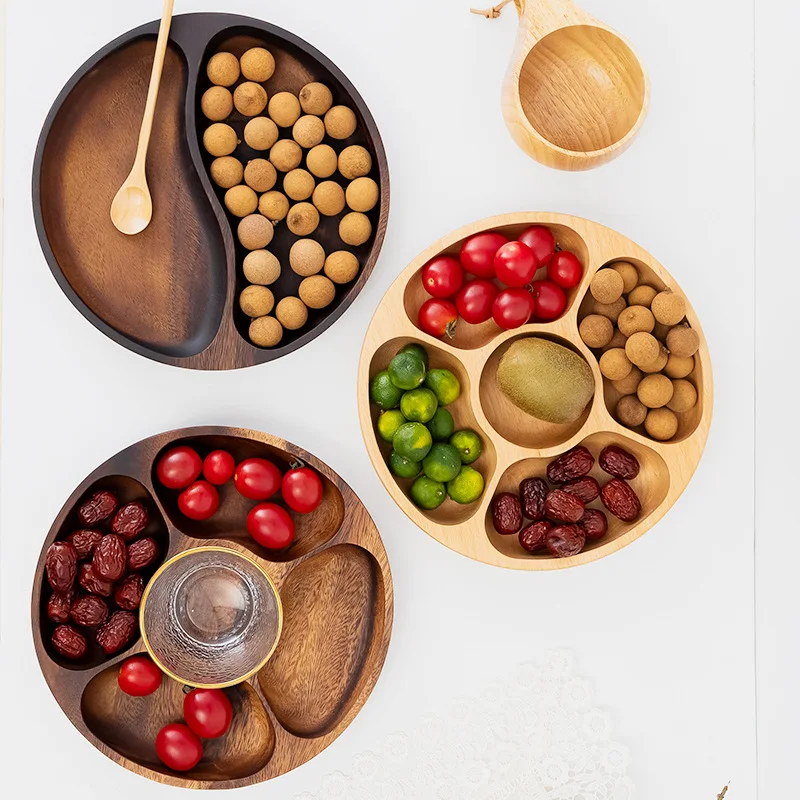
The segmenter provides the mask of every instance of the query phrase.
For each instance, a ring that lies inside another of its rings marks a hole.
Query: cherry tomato
[[[497,252],[508,240],[504,235],[494,232],[485,232],[473,236],[467,239],[462,246],[459,258],[462,265],[467,272],[476,276],[484,278],[493,278],[495,274],[494,259]]]
[[[252,500],[265,500],[273,496],[280,487],[282,477],[278,468],[270,461],[259,458],[252,458],[244,460],[235,468],[234,483],[237,490],[245,497]]]
[[[583,274],[583,269],[580,261],[573,253],[566,251],[560,251],[553,256],[547,267],[547,275],[550,280],[560,287],[566,289],[574,287],[581,281]]]
[[[563,314],[566,307],[566,297],[562,289],[550,280],[540,280],[534,282],[531,289],[535,302],[535,315],[537,319],[547,321],[555,319]]]
[[[184,696],[183,708],[184,718],[190,730],[199,737],[206,739],[217,738],[224,735],[230,728],[232,720],[232,707],[227,695],[221,689],[195,689]]]
[[[203,463],[203,474],[206,480],[215,485],[222,485],[228,482],[233,476],[235,468],[235,462],[231,454],[222,450],[215,450],[207,455]]]
[[[538,266],[543,266],[547,265],[554,254],[556,246],[555,238],[549,229],[543,226],[535,225],[528,228],[518,237],[518,241],[525,243],[534,253]]]
[[[432,299],[425,302],[420,309],[418,324],[423,331],[435,337],[440,338],[446,335],[451,339],[455,334],[456,324],[458,316],[457,308],[450,300]]]
[[[484,279],[473,279],[462,288],[456,297],[455,301],[458,313],[468,324],[479,324],[486,321],[492,317],[492,305],[499,290],[492,281]]]
[[[141,697],[149,695],[156,691],[161,684],[163,675],[160,669],[149,657],[142,655],[127,658],[121,666],[118,676],[118,683],[121,690],[130,696]]]
[[[308,467],[294,468],[286,473],[283,478],[281,488],[282,496],[287,505],[294,511],[304,514],[313,512],[321,503],[323,494],[323,488],[322,481],[314,470]]]
[[[201,480],[194,483],[178,495],[178,507],[182,514],[192,520],[201,521],[207,520],[215,514],[219,508],[220,503],[218,491],[214,486],[206,481]]]
[[[202,743],[196,734],[186,725],[179,723],[171,723],[162,728],[157,735],[155,745],[158,758],[169,768],[179,772],[185,772],[195,767],[202,757]]]
[[[162,485],[169,489],[183,489],[197,479],[202,469],[202,461],[199,455],[193,448],[186,446],[178,446],[165,453],[158,462],[157,469],[157,476]]]
[[[458,260],[450,256],[438,256],[430,261],[422,270],[422,279],[423,285],[428,294],[436,298],[450,298],[461,288],[464,278],[464,269]]]
[[[500,247],[495,256],[494,263],[496,276],[502,283],[512,287],[522,287],[532,281],[539,265],[531,248],[521,242],[510,242]]]
[[[273,503],[260,503],[253,508],[248,515],[246,525],[248,532],[256,542],[269,549],[278,550],[289,546],[294,539],[295,533],[294,523],[288,512],[283,508]]]
[[[492,315],[497,325],[505,330],[516,328],[528,322],[534,311],[535,304],[532,295],[524,288],[509,288],[501,290],[494,301]]]

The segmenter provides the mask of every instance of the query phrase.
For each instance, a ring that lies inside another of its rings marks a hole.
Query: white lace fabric
[[[390,734],[377,751],[366,751],[355,757],[348,773],[336,772],[326,775],[318,792],[296,795],[295,800],[633,800],[634,786],[627,774],[630,762],[629,749],[613,740],[610,715],[593,706],[590,683],[575,674],[573,656],[563,651],[549,651],[540,662],[524,662],[476,696],[455,701],[440,713],[426,715],[412,731]]]

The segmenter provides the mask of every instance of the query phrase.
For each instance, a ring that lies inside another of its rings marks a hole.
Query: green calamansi
[[[431,433],[434,441],[442,441],[446,442],[452,435],[454,431],[454,421],[451,413],[443,407],[439,407],[433,417],[427,424],[427,426]]]
[[[376,374],[370,385],[370,400],[382,409],[387,410],[393,409],[399,406],[403,392],[392,383],[388,371],[385,370]]]
[[[413,461],[400,455],[393,451],[390,456],[390,468],[394,475],[400,478],[414,478],[418,476],[423,469],[421,463]]]
[[[453,480],[461,470],[462,466],[458,451],[452,445],[436,442],[422,462],[425,475],[435,481],[445,483]]]
[[[393,446],[396,453],[401,456],[415,462],[421,462],[432,448],[432,437],[429,430],[422,423],[408,422],[401,426],[394,435]]]
[[[431,390],[424,388],[419,388],[405,392],[402,397],[400,403],[400,409],[404,417],[409,421],[425,423],[429,422],[435,414],[438,404],[435,394]]]
[[[396,388],[408,391],[419,387],[424,381],[426,369],[419,356],[411,352],[401,352],[396,355],[390,363],[387,370],[391,381]]]
[[[392,442],[395,434],[399,427],[406,423],[406,419],[400,410],[395,409],[382,412],[378,418],[377,425],[378,431],[381,438],[388,442]]]
[[[482,475],[470,466],[463,466],[458,474],[454,479],[447,483],[446,487],[448,496],[455,502],[459,504],[469,504],[478,500],[482,494],[484,489],[484,480]]]
[[[410,493],[413,501],[418,507],[427,510],[433,510],[439,507],[443,503],[447,496],[445,486],[443,483],[435,481],[424,475],[422,475],[415,480],[411,487]]]
[[[406,352],[414,354],[418,356],[427,370],[429,365],[429,359],[428,354],[424,347],[417,343],[410,343],[404,347],[398,352],[402,353],[406,353]]]
[[[472,464],[479,458],[482,453],[482,442],[478,434],[471,430],[462,430],[454,433],[449,439],[449,443],[455,447],[459,452],[462,463],[466,465]]]
[[[428,372],[425,377],[425,386],[434,392],[440,405],[445,406],[457,400],[461,392],[461,387],[460,383],[454,374],[450,371],[446,369],[433,369]]]

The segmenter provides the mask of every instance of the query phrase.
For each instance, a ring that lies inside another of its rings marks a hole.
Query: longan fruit
[[[267,94],[264,88],[260,84],[252,82],[246,82],[241,84],[235,89],[233,97],[235,107],[243,116],[252,117],[261,114],[266,107],[267,103]]]
[[[634,333],[641,331],[651,333],[655,325],[655,320],[651,311],[643,306],[629,306],[620,313],[617,322],[618,330],[628,337]]]
[[[301,168],[296,168],[287,173],[284,178],[283,185],[284,193],[291,199],[296,201],[307,200],[313,193],[315,186],[315,182],[313,176],[307,171]]]
[[[273,190],[262,195],[259,201],[259,213],[274,223],[279,222],[285,218],[288,213],[290,205],[288,199],[279,191]]]
[[[670,353],[666,366],[664,368],[664,373],[669,377],[673,379],[682,379],[688,377],[694,369],[695,363],[693,357],[683,357]]]
[[[632,367],[630,373],[623,379],[611,382],[614,388],[620,395],[631,395],[636,393],[638,387],[644,376],[641,370],[636,367]]]
[[[602,348],[610,342],[614,334],[614,329],[613,325],[609,319],[603,316],[594,314],[586,317],[581,321],[579,328],[579,333],[582,340],[589,348]]]
[[[271,290],[264,286],[256,285],[250,285],[243,290],[240,295],[239,302],[241,310],[249,317],[254,318],[264,316],[270,313],[274,306],[274,296]]]
[[[290,92],[284,91],[276,94],[270,99],[268,107],[268,113],[271,119],[280,127],[285,128],[292,127],[299,118],[301,114],[301,108],[298,98]]]
[[[607,317],[612,323],[616,324],[620,314],[627,306],[625,299],[621,297],[614,302],[609,304],[594,302],[593,311],[596,314]]]
[[[671,353],[677,356],[687,358],[693,356],[699,348],[700,341],[699,336],[691,327],[679,325],[671,329],[667,335],[666,340],[667,347]]]
[[[592,295],[598,303],[609,304],[614,303],[622,297],[624,282],[622,276],[614,270],[609,268],[605,268],[598,271],[592,279],[590,286],[590,290]]]
[[[284,327],[289,330],[296,330],[304,326],[308,317],[308,310],[304,303],[297,297],[284,297],[277,305],[275,313],[277,318]]]
[[[252,148],[256,150],[269,150],[278,141],[279,135],[278,128],[272,120],[266,117],[256,117],[247,123],[244,130],[244,138],[246,143]]]
[[[265,217],[259,214],[251,214],[240,221],[237,231],[240,243],[248,250],[260,250],[265,248],[272,241],[274,230],[272,223]]]
[[[325,251],[320,243],[312,239],[300,239],[292,245],[289,254],[289,262],[292,269],[295,273],[303,277],[307,277],[316,274],[322,270],[325,262]]]
[[[667,350],[663,345],[659,344],[660,349],[659,354],[654,361],[640,366],[642,372],[649,374],[662,372],[667,363],[669,354]]]
[[[656,296],[657,292],[654,288],[647,285],[641,285],[634,288],[628,295],[628,303],[631,305],[640,305],[650,309],[653,298]]]
[[[238,79],[240,74],[240,67],[238,59],[232,53],[220,52],[211,57],[207,65],[207,76],[212,83],[219,86],[228,87],[232,86]]]
[[[240,59],[241,73],[247,80],[262,83],[270,79],[275,72],[275,60],[273,56],[267,49],[260,47],[253,47],[245,52]]]
[[[319,214],[316,208],[311,204],[307,202],[300,202],[290,208],[287,217],[287,225],[290,231],[298,236],[306,236],[312,233],[317,227],[319,223]]]
[[[654,363],[660,354],[661,346],[659,342],[650,334],[646,332],[637,332],[628,338],[625,348],[625,352],[630,361],[637,366],[642,367]]]
[[[353,211],[360,212],[366,212],[374,208],[378,201],[379,197],[379,189],[377,183],[372,179],[368,177],[361,177],[352,181],[348,186],[346,190],[346,198],[347,204]]]
[[[324,116],[324,123],[327,134],[333,138],[339,140],[347,139],[355,132],[357,125],[357,119],[355,113],[349,108],[345,106],[339,105],[331,108]]]
[[[326,277],[321,275],[315,275],[310,277],[305,278],[301,283],[298,291],[300,298],[307,307],[314,309],[319,309],[324,308],[332,302],[335,296],[335,287],[332,281]]]
[[[666,406],[671,410],[677,413],[683,413],[692,409],[697,404],[697,390],[691,382],[681,379],[673,381],[673,396]]]
[[[611,339],[603,348],[603,350],[611,349],[616,348],[622,348],[624,349],[627,342],[627,337],[623,334],[616,329]]]
[[[312,197],[312,201],[320,213],[326,216],[334,216],[342,212],[345,206],[345,193],[341,186],[334,181],[322,181],[314,190]]]
[[[337,166],[337,157],[333,148],[326,144],[320,144],[311,149],[308,153],[306,159],[306,164],[309,171],[318,178],[329,178],[336,172]]]
[[[666,441],[674,437],[678,429],[678,420],[674,412],[667,408],[663,408],[652,409],[648,413],[644,423],[646,432],[654,439],[661,441]]]
[[[652,374],[644,377],[637,387],[637,394],[638,398],[643,404],[649,408],[659,408],[668,404],[672,398],[673,392],[673,385],[669,378],[660,374]]]
[[[281,341],[283,333],[283,328],[279,321],[274,317],[268,316],[264,316],[252,320],[249,329],[249,336],[252,343],[261,347],[274,347]]]
[[[234,107],[232,94],[227,88],[220,86],[211,86],[203,95],[201,101],[201,109],[204,115],[211,121],[218,122],[226,119],[232,112]]]
[[[671,327],[660,322],[656,321],[652,332],[655,337],[664,343],[666,341],[666,337]]]
[[[266,192],[273,188],[277,179],[277,173],[273,165],[268,160],[261,158],[250,160],[244,171],[244,180],[251,188],[257,192],[262,193]]]
[[[301,90],[299,96],[299,101],[303,111],[307,114],[311,114],[321,116],[325,114],[331,107],[333,100],[331,90],[325,85],[318,82],[313,82],[305,85]]]
[[[686,306],[683,297],[671,291],[667,290],[659,293],[653,298],[651,305],[651,309],[657,321],[667,325],[675,325],[681,321],[684,317],[686,312]]]
[[[611,381],[617,381],[626,378],[630,373],[633,367],[632,363],[627,356],[625,350],[619,348],[609,350],[604,353],[599,360],[599,367],[602,374]]]
[[[344,178],[351,180],[368,175],[372,167],[372,159],[370,154],[362,145],[352,145],[343,149],[339,155],[338,160],[338,169]]]
[[[611,268],[620,274],[623,279],[623,293],[626,294],[633,290],[638,285],[639,279],[638,271],[634,265],[625,261],[620,261],[612,264]]]
[[[359,269],[359,263],[357,258],[351,251],[337,251],[332,253],[326,258],[324,266],[324,274],[335,283],[342,284],[350,282],[357,276]]]
[[[362,213],[354,212],[350,212],[341,219],[339,226],[339,236],[344,243],[353,246],[358,246],[365,243],[370,238],[372,231],[372,227],[368,218]]]
[[[244,169],[241,163],[237,158],[230,156],[224,156],[215,159],[210,166],[210,174],[214,182],[220,187],[224,189],[229,189],[241,183],[244,173]]]
[[[299,166],[302,160],[302,149],[297,143],[289,139],[283,139],[274,144],[269,153],[269,159],[273,165],[278,171],[285,172],[289,172]]]
[[[224,200],[226,207],[231,214],[238,217],[245,217],[255,212],[258,205],[258,198],[254,190],[250,187],[244,184],[240,184],[231,188],[226,192]]]
[[[622,424],[630,428],[636,428],[643,423],[647,417],[648,411],[647,407],[642,404],[634,394],[621,397],[615,409],[616,417]]]
[[[204,147],[210,155],[217,157],[229,156],[235,150],[239,143],[237,135],[234,129],[225,123],[219,122],[213,124],[206,129],[203,136]]]
[[[325,135],[325,129],[323,121],[318,117],[310,115],[306,115],[300,117],[294,125],[292,131],[293,139],[304,148],[309,149],[321,143]]]
[[[280,277],[281,271],[281,266],[278,258],[272,253],[263,249],[249,252],[245,257],[243,261],[243,274],[250,284],[269,285],[275,282]]]

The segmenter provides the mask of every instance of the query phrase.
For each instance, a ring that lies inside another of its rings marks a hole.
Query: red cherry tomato
[[[500,247],[495,256],[494,263],[496,276],[502,283],[512,287],[523,287],[532,281],[539,265],[531,248],[521,242],[510,242]]]
[[[158,758],[170,769],[180,772],[188,771],[195,767],[202,757],[202,744],[198,736],[185,725],[180,723],[172,723],[162,728],[157,735],[155,745]]]
[[[518,237],[518,241],[525,243],[533,252],[536,258],[538,266],[543,266],[547,265],[555,252],[556,244],[555,238],[549,229],[543,226],[535,225],[528,228]]]
[[[295,538],[295,528],[293,520],[285,509],[273,503],[260,503],[253,508],[248,515],[246,525],[248,532],[254,540],[268,549],[279,550],[289,546]]]
[[[235,462],[231,454],[222,450],[215,450],[207,455],[203,463],[203,474],[206,480],[215,485],[222,485],[228,482],[233,476],[235,468]]]
[[[466,284],[457,295],[455,301],[458,313],[468,324],[479,324],[486,321],[492,317],[492,305],[499,290],[493,282],[485,279],[473,279]]]
[[[201,480],[194,483],[178,495],[178,507],[182,514],[190,519],[197,521],[204,521],[213,516],[219,508],[220,503],[218,491],[215,487],[206,481]]]
[[[493,318],[497,325],[505,330],[516,328],[528,322],[534,311],[535,304],[532,295],[526,289],[518,288],[507,288],[498,293],[493,305]]]
[[[273,496],[279,489],[282,477],[279,469],[270,461],[258,458],[252,458],[244,460],[235,468],[234,483],[237,490],[245,497],[252,500],[265,500]]]
[[[283,478],[281,488],[282,496],[287,505],[294,511],[304,514],[313,512],[321,503],[323,494],[323,487],[321,479],[315,471],[308,467],[294,468],[286,473]]]
[[[549,280],[542,280],[533,282],[531,290],[535,301],[535,315],[537,319],[547,321],[556,319],[562,315],[566,307],[566,296],[561,288]]]
[[[438,256],[430,261],[422,270],[422,279],[423,285],[428,294],[435,298],[450,298],[461,288],[464,278],[464,269],[457,259],[450,256]]]
[[[467,239],[462,246],[460,253],[459,260],[466,271],[473,275],[484,278],[493,278],[495,274],[494,259],[497,252],[508,240],[504,235],[494,232],[485,232],[473,236]]]
[[[185,721],[192,732],[201,738],[208,739],[217,738],[224,735],[229,730],[232,720],[232,706],[227,696],[221,689],[195,689],[184,696],[183,709]]]
[[[450,300],[432,299],[425,302],[420,309],[418,324],[423,331],[435,337],[440,338],[446,335],[451,339],[455,334],[456,324],[458,316],[456,307]]]
[[[193,448],[186,446],[178,446],[165,453],[158,462],[157,469],[157,476],[160,482],[168,489],[183,489],[197,479],[202,469],[202,461],[199,455]]]
[[[580,261],[573,253],[566,251],[560,251],[553,256],[547,267],[547,276],[554,283],[560,287],[566,289],[574,287],[581,281],[583,274],[583,269]]]
[[[149,657],[142,655],[127,658],[121,666],[118,676],[118,683],[121,690],[130,696],[141,697],[149,695],[156,691],[161,684],[163,675],[160,669]]]

